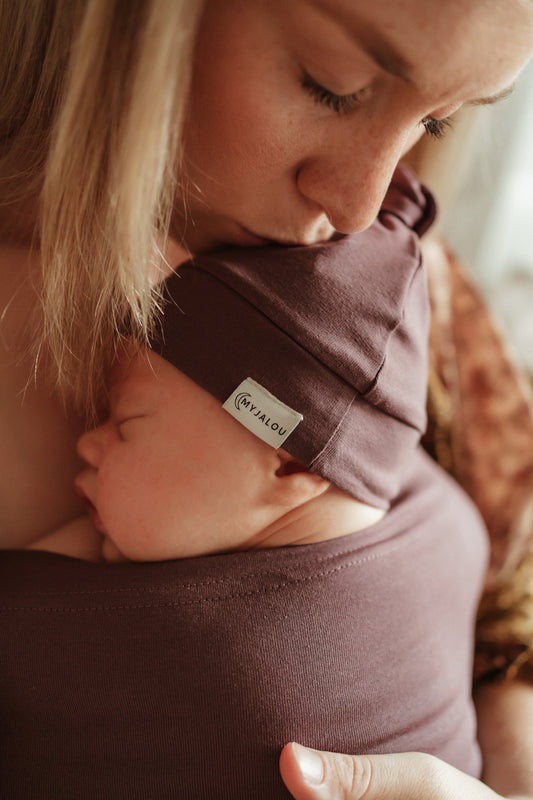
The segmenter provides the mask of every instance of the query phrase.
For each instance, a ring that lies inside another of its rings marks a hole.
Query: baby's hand
[[[122,554],[110,538],[106,534],[103,539],[101,551],[102,559],[105,563],[115,563],[124,562],[129,560]]]
[[[102,553],[103,537],[96,529],[88,516],[84,515],[64,524],[60,527],[26,546],[26,549],[50,552],[99,563],[103,560]]]

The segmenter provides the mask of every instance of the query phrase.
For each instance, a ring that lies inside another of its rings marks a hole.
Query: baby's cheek
[[[161,520],[161,512],[158,506],[157,498],[143,496],[139,496],[131,503],[129,508],[117,527],[117,535],[113,537],[114,543],[120,554],[128,560],[139,561],[151,561],[167,558],[166,549],[165,526]]]

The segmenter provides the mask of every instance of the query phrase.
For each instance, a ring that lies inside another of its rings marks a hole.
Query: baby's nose
[[[76,449],[79,456],[91,466],[97,468],[99,464],[105,443],[106,434],[105,430],[108,425],[102,425],[83,434],[78,440]]]

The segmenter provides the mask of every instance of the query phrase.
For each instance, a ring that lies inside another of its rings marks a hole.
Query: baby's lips
[[[74,490],[77,496],[80,498],[84,505],[91,503],[92,504],[83,488],[81,480],[83,473],[79,473],[74,479]]]
[[[88,513],[92,520],[94,525],[99,532],[106,535],[106,531],[95,506],[86,493],[81,485],[80,476],[77,476],[74,481],[74,486],[76,494],[79,496]]]

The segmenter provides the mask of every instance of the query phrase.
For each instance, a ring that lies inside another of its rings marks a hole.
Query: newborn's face
[[[153,561],[178,558],[235,549],[245,545],[249,534],[253,502],[260,494],[265,480],[261,465],[276,452],[250,433],[222,409],[221,403],[156,354],[144,350],[133,356],[126,352],[115,365],[110,392],[110,417],[104,424],[82,436],[78,444],[78,452],[88,465],[76,479],[77,490],[85,499],[97,527],[105,536],[104,555],[113,560],[118,557],[115,548],[128,559]]]

